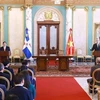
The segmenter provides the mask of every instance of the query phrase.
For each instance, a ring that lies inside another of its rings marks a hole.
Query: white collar
[[[15,86],[23,86],[23,83],[19,84],[15,84]]]

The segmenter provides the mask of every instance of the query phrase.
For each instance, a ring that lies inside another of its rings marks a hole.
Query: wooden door
[[[59,22],[48,21],[44,21],[42,22],[38,22],[38,55],[39,53],[40,55],[39,50],[42,50],[40,49],[44,47],[44,50],[46,50],[46,53],[49,54],[56,54],[56,50],[58,50],[59,46]]]

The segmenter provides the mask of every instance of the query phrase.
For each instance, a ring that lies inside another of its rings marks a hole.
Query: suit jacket
[[[19,100],[33,100],[33,97],[31,91],[30,91],[22,86],[16,86],[10,90],[6,92],[6,96],[10,94],[13,94],[18,96],[19,98]]]
[[[10,47],[8,46],[6,46],[6,50],[5,51],[10,51]],[[3,45],[0,49],[0,51],[4,51],[4,49]]]
[[[95,50],[96,51],[100,51],[100,47],[99,45],[98,47],[96,42],[94,45],[93,43],[93,46],[91,50],[91,51]]]
[[[6,77],[9,81],[10,83],[10,76],[8,74],[0,72],[0,76],[2,76]],[[0,84],[4,84],[7,88],[7,84],[6,81],[2,80],[0,80]]]
[[[92,75],[93,71],[97,69],[98,68],[100,68],[100,64],[98,64],[92,67],[91,68],[90,76],[92,77]],[[98,77],[100,77],[99,75]]]
[[[4,91],[4,96],[6,92],[6,86],[2,84],[0,84],[0,88]],[[0,91],[0,100],[2,100],[2,95]]]
[[[13,69],[9,68],[10,67],[5,67],[5,69],[10,71],[12,74],[12,79],[10,83],[10,84],[13,88],[14,84],[14,80],[13,82],[14,77],[14,73]],[[5,71],[5,73],[6,73],[6,72]],[[7,74],[8,74],[8,73],[7,72]]]
[[[100,64],[98,64],[94,66],[91,68],[91,70],[90,74],[91,78],[87,79],[87,82],[91,84],[93,84],[92,74],[94,70],[97,70],[95,69],[100,68]],[[97,78],[98,80],[100,76],[96,76]]]

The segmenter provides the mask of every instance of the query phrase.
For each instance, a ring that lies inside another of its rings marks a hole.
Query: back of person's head
[[[19,100],[19,97],[18,96],[13,94],[10,94],[6,96],[5,100]]]
[[[30,76],[28,71],[26,70],[24,70],[19,73],[22,73],[24,77],[24,82],[25,80],[24,85],[24,86],[28,88],[29,84],[31,83],[30,80]]]
[[[10,62],[9,60],[4,60],[3,63],[4,66],[6,66],[11,63]]]
[[[4,68],[4,66],[1,62],[0,64],[0,70],[1,72]]]
[[[20,72],[25,76],[23,77],[29,76],[29,72],[26,70],[24,70]]]
[[[25,60],[24,60],[21,62],[23,63],[21,64],[26,66],[27,65],[27,61]]]
[[[100,57],[97,57],[96,60],[96,64],[100,64]]]
[[[22,65],[26,65],[25,66],[29,64],[30,62],[30,60],[23,60],[22,63]]]
[[[22,73],[19,73],[15,75],[14,78],[14,83],[17,84],[21,84],[21,83],[24,79],[24,77]]]

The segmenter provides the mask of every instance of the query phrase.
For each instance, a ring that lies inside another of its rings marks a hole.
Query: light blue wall
[[[8,13],[7,6],[4,6],[4,42],[5,40],[8,44]]]

